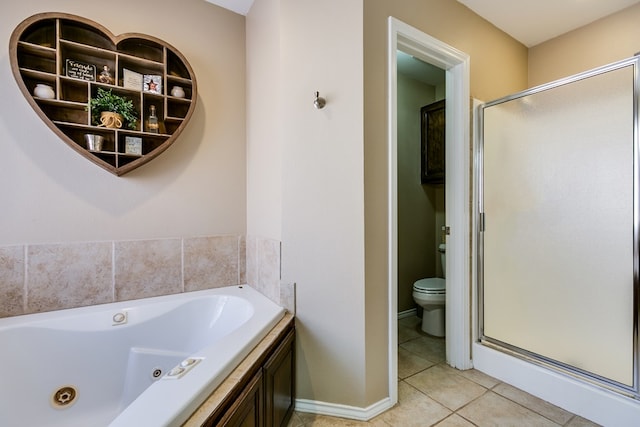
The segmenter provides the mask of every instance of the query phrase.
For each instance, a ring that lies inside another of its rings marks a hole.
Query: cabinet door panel
[[[247,386],[243,392],[225,415],[218,425],[232,427],[258,427],[263,426],[262,412],[263,392],[263,380],[262,373],[258,372]]]
[[[294,376],[295,368],[295,358],[294,331],[291,331],[285,339],[278,350],[274,354],[267,362],[264,367],[265,383],[265,415],[266,427],[277,427],[285,425],[288,421],[293,412],[295,401],[295,380]]]

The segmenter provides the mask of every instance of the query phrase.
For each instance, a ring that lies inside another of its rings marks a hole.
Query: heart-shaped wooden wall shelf
[[[197,96],[196,79],[191,67],[182,54],[166,42],[151,36],[133,33],[116,36],[100,24],[78,16],[61,13],[41,13],[25,19],[13,32],[10,42],[10,60],[13,73],[23,94],[39,116],[68,145],[90,161],[116,175],[120,176],[154,159],[171,145],[186,126],[193,113]],[[90,101],[98,94],[98,89],[108,90],[132,102],[138,119],[132,127],[110,128],[100,126],[90,108]],[[148,131],[148,117],[152,104],[155,108],[159,122],[159,131]],[[102,142],[101,147],[89,146],[86,135],[100,135]],[[42,94],[42,88],[35,90],[38,84],[50,86]],[[100,75],[106,69],[109,75]]]

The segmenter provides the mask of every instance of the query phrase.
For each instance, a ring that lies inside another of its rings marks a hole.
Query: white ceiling
[[[242,15],[246,15],[249,11],[254,1],[255,0],[205,0],[211,3],[222,7]]]
[[[639,2],[640,0],[457,0],[484,18],[528,47],[531,47],[621,10]]]
[[[639,2],[640,0],[457,0],[484,18],[528,47],[533,46],[616,12]],[[205,0],[242,15],[246,15],[250,9],[254,0]]]

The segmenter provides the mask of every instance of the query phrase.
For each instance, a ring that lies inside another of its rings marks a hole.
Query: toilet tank
[[[446,278],[446,245],[445,243],[441,243],[438,248],[438,250],[440,253],[441,266],[442,268],[443,278]]]

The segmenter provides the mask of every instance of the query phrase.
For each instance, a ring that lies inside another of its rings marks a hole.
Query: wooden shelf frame
[[[192,116],[197,98],[197,85],[195,75],[187,60],[178,50],[158,38],[137,33],[129,33],[116,36],[100,24],[79,16],[62,13],[48,12],[29,17],[16,27],[10,39],[10,59],[12,71],[22,93],[39,116],[67,145],[92,162],[117,176],[123,175],[150,161],[166,150],[178,137]],[[91,122],[90,100],[98,88],[109,89],[133,102],[139,119],[135,129],[108,129]],[[162,84],[162,94],[122,87],[123,68],[142,74],[160,75]],[[67,76],[66,67],[67,59],[94,66],[96,71],[96,81],[86,80]],[[146,132],[144,123],[151,105],[155,105],[161,127],[161,133]],[[102,151],[91,151],[86,148],[84,137],[86,133],[103,135],[106,148]],[[142,155],[137,155],[125,152],[125,136],[142,138]],[[36,84],[49,84],[55,93],[54,99],[41,99],[32,95]],[[100,83],[97,79],[104,65],[109,67],[115,84]],[[172,86],[182,86],[186,97],[180,98],[169,95]]]

